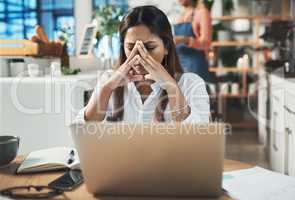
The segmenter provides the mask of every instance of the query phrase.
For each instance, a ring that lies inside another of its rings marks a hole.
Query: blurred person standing
[[[209,82],[209,74],[207,57],[206,56],[211,44],[212,32],[212,21],[209,9],[202,0],[178,0],[184,9],[183,13],[177,18],[177,24],[174,25],[174,40],[181,65],[185,73],[186,72],[191,72],[195,73],[201,77],[205,82]]]

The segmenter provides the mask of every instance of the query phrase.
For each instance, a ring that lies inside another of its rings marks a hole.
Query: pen
[[[74,158],[75,154],[74,150],[71,150],[69,154],[70,158],[68,160],[68,164],[72,164],[73,163],[75,159]]]

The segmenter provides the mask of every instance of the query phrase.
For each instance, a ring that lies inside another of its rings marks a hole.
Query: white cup
[[[232,83],[231,86],[231,94],[234,95],[238,95],[239,93],[239,84],[237,83]]]
[[[50,66],[51,72],[51,76],[56,77],[60,76],[62,75],[61,68],[61,64],[58,62],[52,62]]]
[[[40,72],[39,65],[34,63],[30,63],[32,64],[28,64],[28,75],[31,77],[36,77],[40,76]]]
[[[220,86],[220,94],[223,95],[227,95],[229,92],[229,84],[227,83],[221,83]]]
[[[20,77],[25,76],[26,66],[24,61],[11,61],[10,64],[10,73],[12,77]]]
[[[210,91],[211,96],[212,95],[216,95],[216,88],[215,84],[210,83],[209,85]]]

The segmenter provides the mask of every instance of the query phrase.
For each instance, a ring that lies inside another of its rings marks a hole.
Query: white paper
[[[223,187],[228,193],[232,197],[239,200],[295,200],[295,178],[258,167],[254,167],[249,169],[226,172],[223,173]]]

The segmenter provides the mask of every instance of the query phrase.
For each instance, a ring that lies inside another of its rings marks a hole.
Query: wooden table
[[[46,185],[53,180],[57,178],[63,174],[63,172],[54,172],[38,174],[22,175],[15,175],[14,173],[16,169],[25,157],[19,156],[16,160],[6,167],[0,169],[0,190],[5,188],[17,186],[30,185]],[[104,200],[114,200],[112,199],[121,200],[127,200],[131,199],[136,200],[167,200],[172,198],[168,198],[140,197],[95,197],[86,191],[85,183],[75,190],[70,192],[67,192],[62,195],[56,197],[53,199],[62,199],[69,200],[67,199],[82,200],[91,200],[95,199]],[[224,165],[224,171],[229,171],[233,170],[244,169],[252,167],[251,165],[243,163],[236,161],[229,160],[225,160]],[[231,198],[224,194],[218,200],[230,200]],[[188,199],[189,200],[193,198],[177,198],[177,200],[184,200]]]

